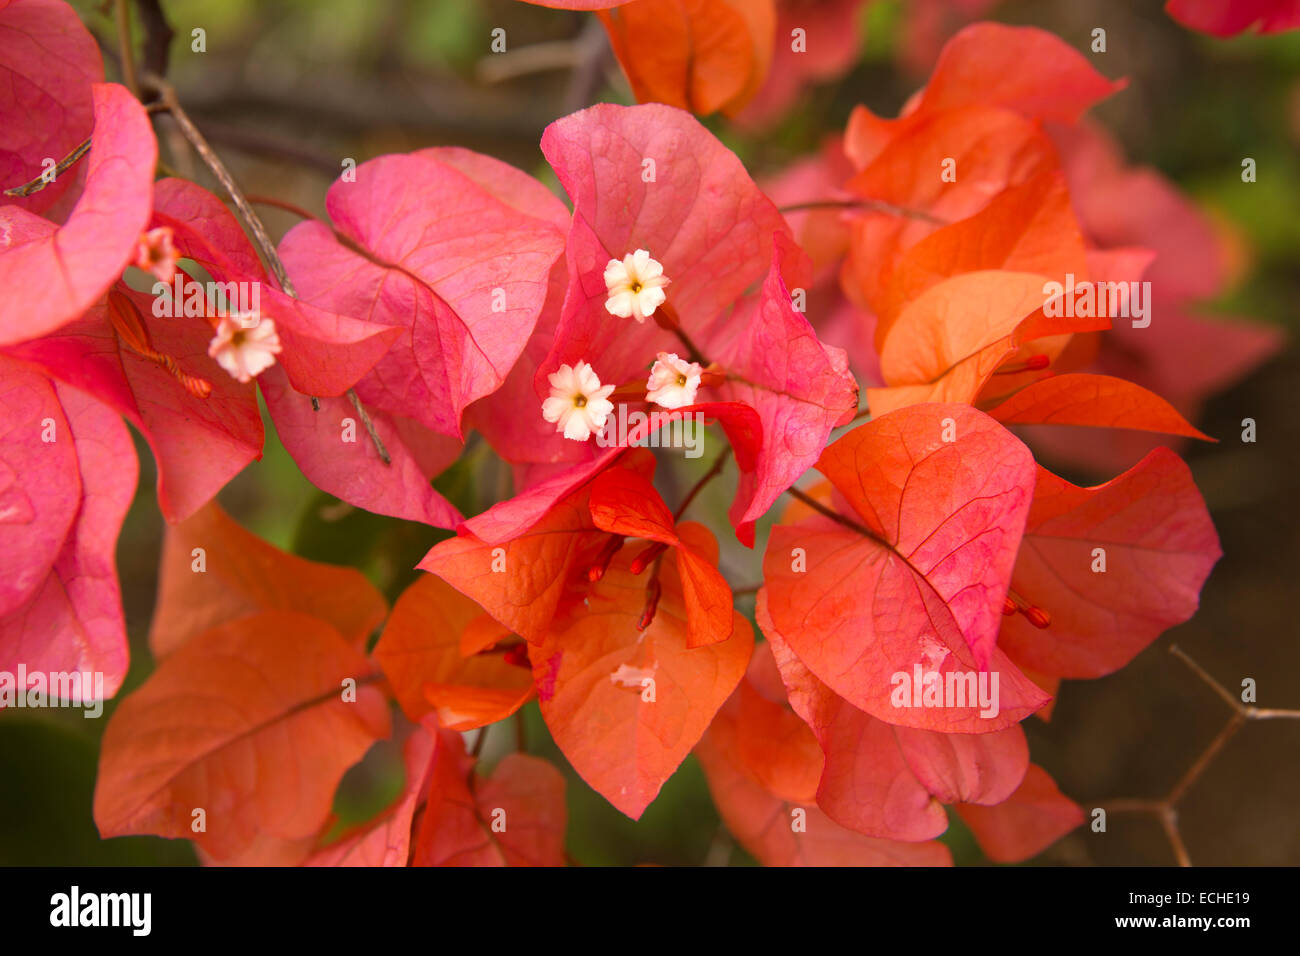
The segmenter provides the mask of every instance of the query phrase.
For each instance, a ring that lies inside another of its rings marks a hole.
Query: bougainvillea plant
[[[1194,320],[1184,306],[1213,294],[1218,278],[1168,268],[1216,241],[1195,210],[1159,177],[1129,169],[1087,112],[1125,88],[1061,39],[1034,28],[975,22],[947,42],[923,87],[894,118],[859,107],[828,149],[762,186],[699,117],[717,113],[757,126],[790,107],[804,83],[832,80],[854,60],[856,2],[776,0],[537,1],[597,15],[638,104],[599,103],[553,119],[539,142],[559,189],[493,157],[450,145],[344,163],[323,204],[275,243],[162,74],[132,65],[122,84],[107,82],[98,44],[63,0],[0,0],[0,674],[1,710],[81,694],[89,705],[119,696],[103,738],[93,816],[102,837],[147,833],[192,841],[205,863],[331,865],[564,865],[567,766],[634,821],[693,753],[726,829],[763,864],[947,865],[950,809],[993,861],[1028,860],[1084,821],[1084,812],[1032,759],[1023,723],[1048,719],[1061,681],[1107,676],[1192,614],[1221,549],[1205,505],[1173,443],[1213,440],[1190,423],[1204,395],[1259,361],[1276,343],[1258,330]],[[361,571],[284,553],[242,528],[214,500],[263,450],[262,402],[277,436],[311,484],[355,508],[446,530],[393,605]],[[120,695],[130,662],[114,552],[138,476],[127,420],[157,460],[157,503],[168,524],[149,643],[156,666],[140,686]],[[401,743],[406,775],[399,795],[372,819],[341,825],[333,804],[342,777],[385,738]],[[1215,34],[1292,25],[1292,4],[1170,2],[1171,15]],[[477,454],[495,456],[508,483],[490,508],[466,515],[432,480]],[[561,758],[515,752],[482,769],[483,738],[535,700]],[[152,117],[168,114],[227,193],[220,195],[160,167]],[[1037,463],[1040,446],[1112,469],[1110,481],[1083,488]],[[759,552],[762,581],[732,580],[720,552]],[[1193,341],[1217,363],[1178,363]]]

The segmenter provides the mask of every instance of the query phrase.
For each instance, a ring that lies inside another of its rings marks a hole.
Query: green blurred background
[[[182,100],[249,193],[274,195],[322,215],[324,193],[346,155],[361,161],[379,154],[452,143],[493,154],[555,184],[536,146],[543,126],[580,103],[567,57],[600,40],[588,16],[498,0],[185,0],[162,4],[176,32],[169,71]],[[1300,646],[1295,608],[1300,529],[1296,474],[1300,466],[1300,354],[1290,348],[1209,404],[1201,426],[1224,443],[1189,449],[1188,456],[1219,528],[1225,554],[1204,590],[1201,612],[1110,678],[1064,684],[1052,722],[1027,721],[1033,756],[1086,811],[1108,797],[1160,797],[1228,720],[1229,711],[1167,648],[1175,641],[1229,688],[1255,677],[1261,706],[1300,707]],[[1192,33],[1167,18],[1156,0],[1059,0],[996,4],[990,18],[1045,27],[1083,50],[1095,25],[1108,29],[1108,52],[1092,59],[1109,77],[1128,75],[1132,86],[1095,113],[1123,141],[1131,161],[1156,167],[1241,232],[1248,269],[1214,309],[1294,329],[1300,284],[1300,34],[1218,40]],[[102,720],[85,720],[76,711],[11,711],[0,717],[0,864],[193,864],[189,843],[149,838],[99,840],[90,814]],[[1228,744],[1181,804],[1180,829],[1196,864],[1300,864],[1300,720],[1251,723]],[[273,543],[311,558],[357,566],[393,599],[413,577],[412,565],[446,532],[366,514],[313,489],[278,444],[269,422],[265,455],[221,492],[220,501],[244,525]],[[698,764],[690,758],[638,823],[628,821],[568,770],[532,704],[525,711],[527,749],[555,760],[570,776],[568,852],[579,864],[752,864],[721,828]],[[863,56],[843,81],[810,90],[803,105],[773,131],[749,136],[720,119],[707,121],[759,178],[814,150],[859,101],[890,116],[922,80],[897,66],[897,46],[909,12],[903,0],[877,0],[862,11]],[[141,481],[117,551],[133,657],[124,694],[143,681],[154,666],[146,645],[163,526],[156,507],[152,459],[140,441]],[[1034,863],[1160,865],[1175,859],[1157,823],[1149,817],[1112,815],[1107,834],[1075,831]],[[364,817],[393,796],[402,780],[396,747],[382,743],[343,781],[336,808],[344,819]],[[483,443],[472,443],[464,458],[436,484],[464,513],[476,513],[497,500],[499,462]],[[559,67],[498,81],[485,73],[491,29],[505,26],[512,51],[538,44]],[[73,3],[105,46],[109,77],[116,77],[112,22],[100,3]],[[754,554],[726,547],[723,566],[733,583],[757,582],[762,533]],[[946,836],[958,864],[984,861],[956,816]],[[629,101],[626,86],[613,68],[593,86],[587,100]],[[724,514],[731,481],[714,482],[693,514]],[[514,734],[498,728],[487,740],[488,764],[514,747]],[[276,237],[297,220],[270,208],[264,217]],[[1244,416],[1259,421],[1258,444],[1236,441]],[[186,164],[180,151],[178,171],[216,190],[206,171]],[[1243,156],[1258,160],[1258,183],[1241,184]],[[190,30],[206,30],[206,53],[190,52]]]

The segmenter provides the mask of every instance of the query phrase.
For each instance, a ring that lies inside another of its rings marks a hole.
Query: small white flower
[[[701,381],[702,367],[697,363],[685,361],[674,353],[659,352],[647,382],[647,400],[668,409],[673,409],[693,404]]]
[[[576,366],[562,365],[547,377],[551,387],[550,396],[542,403],[542,413],[545,420],[554,423],[567,439],[585,442],[592,434],[600,431],[614,406],[606,397],[615,390],[614,384],[602,386],[598,377],[589,364],[579,361]]]
[[[209,346],[208,354],[236,380],[245,383],[275,364],[275,356],[283,350],[272,318],[252,317],[247,314],[223,315],[219,320],[216,333]]]
[[[634,317],[640,323],[653,314],[667,299],[663,288],[671,282],[663,273],[663,266],[643,249],[639,249],[627,255],[621,260],[611,259],[605,268],[604,279],[608,294],[605,306],[609,313],[623,318]]]
[[[171,284],[175,275],[178,257],[174,242],[173,230],[169,227],[163,226],[144,233],[137,239],[135,266],[150,273],[161,282]]]

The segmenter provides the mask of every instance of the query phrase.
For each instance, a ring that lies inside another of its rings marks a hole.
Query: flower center
[[[574,397],[574,406],[578,408],[582,408],[586,406],[587,402],[587,397],[580,394]]]
[[[634,294],[638,294],[643,290],[643,285],[639,279],[633,279],[630,285],[630,289]]]
[[[683,374],[679,374],[677,378],[677,386],[686,386],[688,381],[687,377]]]

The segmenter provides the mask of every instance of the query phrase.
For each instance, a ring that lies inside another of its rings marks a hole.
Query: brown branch
[[[124,84],[136,99],[140,98],[140,87],[137,74],[131,38],[130,11],[127,0],[115,0],[115,16],[120,64]]]
[[[170,83],[160,76],[151,73],[145,78],[156,90],[169,115],[175,120],[185,137],[225,189],[252,234],[254,240],[283,291],[291,297],[297,298],[296,290],[262,221],[227,168],[181,106]],[[368,414],[354,390],[350,388],[345,393],[356,410],[382,462],[386,465],[391,464],[391,459]],[[312,396],[313,409],[319,409],[318,399]]]
[[[1113,812],[1149,813],[1157,816],[1179,865],[1185,867],[1192,866],[1190,855],[1178,826],[1178,804],[1235,734],[1251,720],[1285,718],[1300,719],[1300,710],[1276,708],[1261,708],[1242,702],[1187,654],[1176,645],[1170,645],[1169,651],[1181,660],[1233,710],[1232,716],[1174,785],[1164,799],[1121,798],[1102,802],[1102,806]]]
[[[1232,708],[1239,711],[1243,708],[1242,702],[1233,695],[1210,675],[1196,662],[1175,644],[1171,644],[1168,651],[1181,660],[1206,684]]]
[[[143,65],[146,72],[162,76],[167,74],[169,62],[169,50],[174,34],[157,0],[137,0],[137,8],[144,32],[143,57]]]
[[[385,465],[391,464],[391,459],[382,440],[378,434],[367,411],[353,388],[348,388],[346,395],[356,411],[380,458]]]
[[[54,177],[47,180],[43,172],[30,181],[19,186],[4,190],[4,196],[25,197],[38,192],[57,180],[58,176],[65,172],[73,165],[91,148],[92,138],[87,138],[54,167]]]

